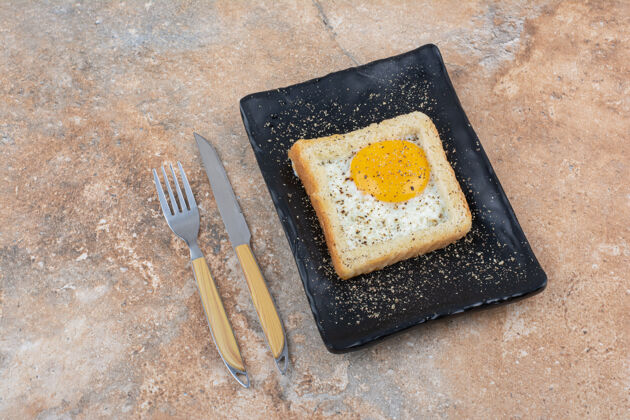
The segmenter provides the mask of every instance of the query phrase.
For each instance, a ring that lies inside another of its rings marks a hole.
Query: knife
[[[233,191],[221,160],[213,146],[204,138],[198,134],[194,133],[206,173],[209,179],[211,186],[219,211],[224,223],[231,243],[236,253],[247,282],[251,297],[267,341],[279,371],[284,374],[288,365],[288,352],[285,332],[272,298],[267,287],[261,271],[256,261],[250,245],[251,234]]]

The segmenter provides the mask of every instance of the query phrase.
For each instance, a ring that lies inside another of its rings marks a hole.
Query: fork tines
[[[183,194],[177,177],[173,168],[172,164],[169,164],[171,174],[174,181],[177,196],[176,200],[164,166],[161,167],[162,174],[166,185],[170,201],[170,207],[165,195],[156,169],[152,169],[154,179],[160,203],[164,214],[168,217],[194,210],[197,206],[188,180],[180,162],[177,163],[184,187],[185,195]]]

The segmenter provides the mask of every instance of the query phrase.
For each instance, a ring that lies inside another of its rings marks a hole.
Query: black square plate
[[[451,83],[438,48],[432,44],[407,53],[342,71],[285,88],[248,95],[240,101],[241,113],[250,141],[290,245],[321,336],[328,349],[333,352],[345,352],[428,320],[486,305],[504,302],[542,290],[546,284],[546,276],[535,257],[482,147],[463,110]],[[369,274],[342,281],[334,273],[318,220],[301,183],[294,174],[286,153],[295,140],[349,132],[377,122],[417,110],[422,111],[432,119],[438,130],[448,157],[468,201],[473,217],[472,230],[465,238],[443,249],[401,262]]]

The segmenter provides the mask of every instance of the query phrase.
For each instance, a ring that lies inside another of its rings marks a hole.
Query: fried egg
[[[350,249],[362,246],[371,245],[436,225],[446,219],[446,210],[437,188],[431,176],[431,169],[417,136],[409,136],[404,139],[383,140],[369,145],[346,156],[320,162],[330,181],[327,192],[334,203]]]

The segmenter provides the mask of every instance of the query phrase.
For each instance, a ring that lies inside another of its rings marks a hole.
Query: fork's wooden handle
[[[192,261],[193,270],[196,278],[203,305],[212,334],[217,348],[225,363],[231,367],[244,372],[245,368],[241,356],[235,337],[216,287],[215,283],[211,276],[207,263],[203,256]]]
[[[236,247],[235,250],[245,275],[252,299],[264,332],[273,355],[276,360],[280,357],[283,352],[286,343],[282,325],[274,304],[259,267],[248,244],[243,244]]]

